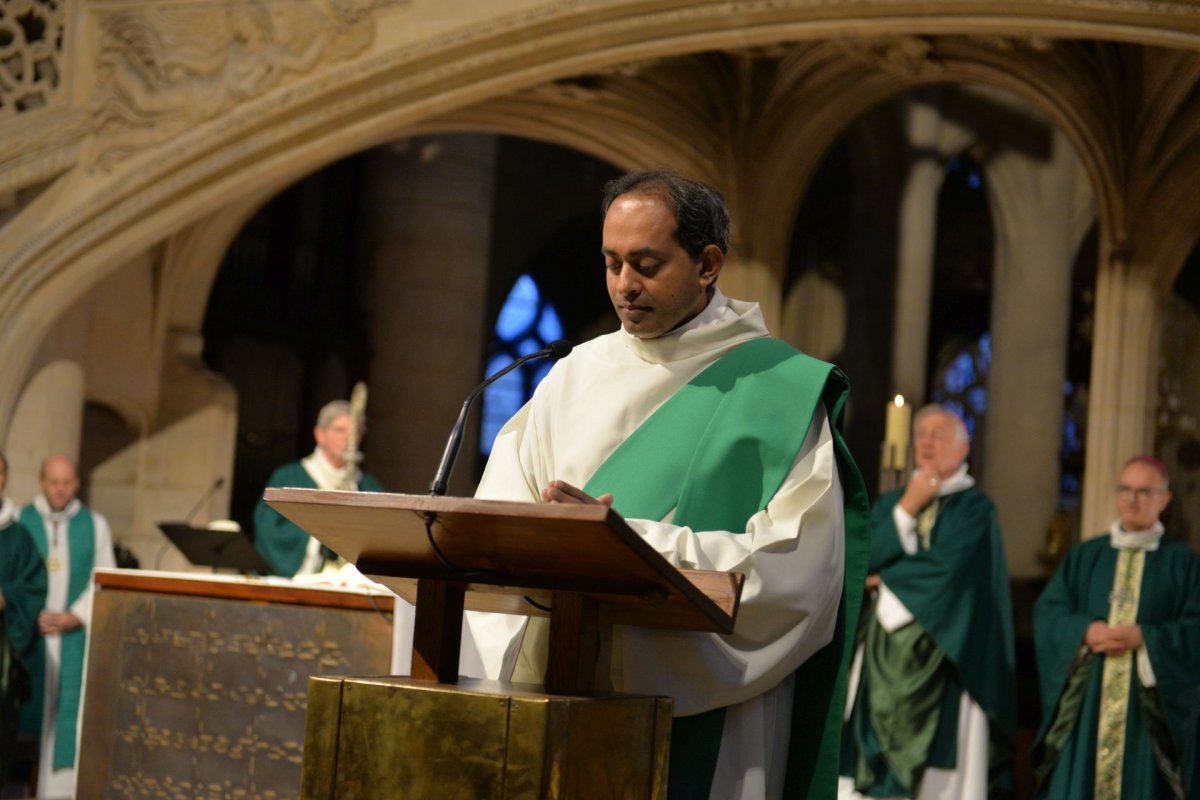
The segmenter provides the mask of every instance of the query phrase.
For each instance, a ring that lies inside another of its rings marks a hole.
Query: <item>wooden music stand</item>
[[[534,504],[446,497],[268,488],[264,500],[367,575],[416,605],[411,678],[310,680],[302,797],[360,797],[365,787],[388,787],[411,796],[604,797],[665,798],[671,700],[625,695],[594,696],[600,625],[613,623],[725,633],[733,630],[743,581],[741,574],[676,569],[641,539],[614,510],[602,505]],[[544,688],[459,681],[458,666],[464,609],[550,617],[549,658]]]

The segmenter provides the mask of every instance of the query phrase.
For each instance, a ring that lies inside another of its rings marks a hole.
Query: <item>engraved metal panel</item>
[[[198,798],[282,798],[299,796],[308,678],[317,675],[342,675],[348,672],[386,674],[390,668],[391,617],[369,611],[104,589],[95,596],[80,762],[79,797]]]

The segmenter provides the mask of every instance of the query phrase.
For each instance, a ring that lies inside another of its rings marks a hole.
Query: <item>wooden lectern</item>
[[[618,695],[594,696],[600,626],[613,623],[727,633],[733,630],[742,583],[740,574],[676,569],[643,541],[613,509],[599,505],[531,504],[446,497],[268,488],[265,501],[359,569],[416,605],[411,678],[311,680],[303,784],[305,797],[419,796],[437,787],[436,796],[458,796],[444,780],[466,779],[462,797],[664,797],[671,701]],[[458,661],[464,609],[550,617],[550,654],[544,688],[458,680]],[[494,724],[499,740],[479,743],[472,754],[430,750],[430,738],[442,734],[453,741],[499,706],[505,709]],[[386,735],[360,744],[365,719],[401,727],[392,757],[369,750],[389,747]],[[354,722],[346,718],[347,710],[364,708],[364,693],[372,689],[392,713],[375,710]],[[432,711],[431,691],[446,698],[439,711]],[[438,728],[438,718],[453,723],[454,728]],[[422,765],[404,763],[419,755]],[[390,780],[411,784],[380,786]]]

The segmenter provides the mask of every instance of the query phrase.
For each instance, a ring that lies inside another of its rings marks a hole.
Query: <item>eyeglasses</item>
[[[1115,490],[1117,498],[1126,500],[1134,498],[1141,502],[1147,501],[1152,497],[1162,494],[1165,490],[1147,487],[1132,487],[1124,485],[1118,485]]]

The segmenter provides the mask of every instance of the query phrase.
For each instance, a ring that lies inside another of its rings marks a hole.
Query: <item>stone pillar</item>
[[[19,505],[26,503],[40,491],[38,478],[41,462],[51,454],[63,454],[77,461],[80,450],[85,397],[88,314],[85,306],[77,303],[60,319],[41,345],[29,378],[16,404],[4,448],[9,464],[6,495]]]
[[[204,339],[196,332],[173,330],[167,332],[161,374],[161,395],[156,426],[94,468],[91,478],[92,504],[108,516],[116,538],[133,552],[141,568],[210,571],[207,567],[194,568],[183,554],[168,541],[157,524],[160,520],[187,520],[199,526],[228,515],[233,474],[237,426],[237,398],[233,387],[224,377],[206,368],[201,357]],[[219,478],[225,479],[214,489]]]
[[[908,114],[907,129],[910,147],[916,152],[902,193],[899,213],[894,338],[892,343],[893,361],[893,388],[918,406],[924,402],[927,365],[928,336],[937,224],[937,199],[944,177],[944,170],[937,156],[942,124],[941,114],[937,106],[911,101],[906,106]]]
[[[446,438],[468,391],[479,382],[488,333],[485,327],[486,297],[490,260],[492,205],[496,143],[495,137],[471,135],[414,140],[406,150],[380,149],[369,154],[364,225],[371,255],[371,331],[373,354],[369,368],[368,434],[364,442],[366,465],[390,491],[425,493],[436,470]],[[451,480],[450,494],[472,494],[477,453],[468,434]]]
[[[989,160],[985,169],[995,230],[995,253],[991,323],[992,362],[987,385],[987,421],[981,469],[982,484],[997,505],[1007,553],[1009,572],[1015,577],[1034,577],[1044,572],[1037,557],[1045,542],[1045,534],[1057,508],[1064,396],[1073,267],[1077,247],[1094,214],[1085,173],[1065,137],[1055,131],[1049,160],[1006,149]]]
[[[723,293],[732,298],[759,303],[768,330],[782,336],[803,349],[804,345],[794,340],[780,329],[783,316],[779,275],[764,260],[739,256],[736,247],[731,253],[721,274],[718,283]]]
[[[841,356],[845,347],[847,308],[845,288],[817,267],[807,271],[789,288],[784,301],[783,327],[780,336],[807,354],[822,360],[832,360]]]
[[[1086,538],[1105,531],[1115,516],[1113,489],[1122,463],[1131,456],[1152,453],[1154,442],[1153,424],[1159,349],[1158,342],[1163,302],[1162,291],[1152,279],[1150,270],[1113,253],[1102,256],[1097,281],[1082,513],[1082,536]]]

